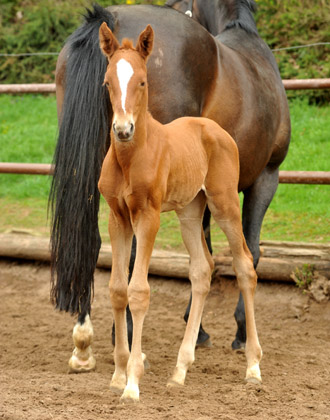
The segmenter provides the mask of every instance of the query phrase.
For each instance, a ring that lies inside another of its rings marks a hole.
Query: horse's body
[[[60,124],[59,137],[54,161],[56,165],[51,196],[55,200],[52,240],[53,273],[57,275],[51,293],[58,308],[80,314],[74,331],[88,331],[89,340],[80,343],[74,338],[77,353],[92,339],[90,318],[84,323],[86,317],[90,312],[93,278],[93,274],[100,245],[97,223],[99,197],[97,183],[108,140],[110,107],[105,88],[101,86],[107,62],[98,48],[98,27],[105,20],[119,41],[124,37],[136,40],[139,33],[147,24],[151,24],[157,33],[153,52],[148,62],[149,108],[153,116],[163,124],[185,115],[208,117],[220,124],[234,139],[238,145],[240,160],[239,190],[244,192],[243,229],[248,246],[252,253],[255,267],[259,258],[259,237],[263,217],[278,185],[278,168],[287,153],[290,135],[290,123],[285,91],[274,59],[269,49],[258,35],[250,8],[252,1],[218,1],[222,11],[230,10],[222,20],[223,31],[216,39],[195,21],[172,9],[152,6],[113,6],[105,10],[97,8],[87,18],[87,22],[72,35],[59,56],[56,74],[57,95]],[[243,301],[241,297],[235,314],[238,325],[234,348],[243,347],[246,339]],[[75,371],[88,370],[90,365],[81,366],[71,361],[71,366]],[[209,219],[204,224],[207,230]]]
[[[211,276],[214,265],[203,235],[202,222],[206,201],[216,220],[227,236],[233,256],[233,264],[246,306],[248,342],[246,351],[248,364],[246,380],[261,381],[259,366],[262,352],[258,340],[254,319],[253,298],[257,279],[251,254],[245,242],[242,230],[238,192],[239,172],[239,162],[237,146],[229,134],[213,121],[205,118],[183,117],[163,126],[148,113],[148,95],[146,62],[152,50],[154,34],[150,25],[141,33],[135,50],[129,40],[124,40],[122,47],[104,22],[100,28],[100,46],[109,62],[104,81],[109,91],[113,114],[111,134],[111,145],[102,166],[98,188],[110,206],[109,229],[113,255],[110,285],[110,295],[116,327],[115,366],[111,387],[123,390],[122,399],[139,400],[139,381],[144,371],[141,344],[143,322],[150,302],[150,288],[148,284],[148,269],[155,238],[160,225],[160,212],[175,210],[180,220],[182,235],[191,259],[189,274],[192,285],[192,303],[189,319],[174,373],[169,385],[183,385],[187,371],[194,360],[194,353],[205,300],[210,286]],[[125,316],[127,303],[131,309],[134,328],[131,354],[128,346]],[[130,285],[127,276],[133,232],[137,241],[137,253]]]

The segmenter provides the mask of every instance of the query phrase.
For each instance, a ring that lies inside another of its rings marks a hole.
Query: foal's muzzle
[[[117,140],[122,142],[126,142],[130,141],[133,137],[135,129],[134,123],[130,121],[126,121],[123,123],[119,123],[115,121],[112,128]]]

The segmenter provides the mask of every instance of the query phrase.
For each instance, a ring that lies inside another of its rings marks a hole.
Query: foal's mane
[[[132,40],[127,38],[124,38],[122,41],[122,43],[119,49],[122,50],[135,50],[135,48],[134,48]]]

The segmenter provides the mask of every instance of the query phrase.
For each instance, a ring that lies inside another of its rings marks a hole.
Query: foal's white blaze
[[[130,63],[125,60],[126,59],[122,59],[118,61],[117,66],[117,74],[121,91],[121,100],[122,108],[125,114],[126,114],[126,110],[125,106],[127,93],[127,87],[129,82],[131,78],[134,73],[133,69]]]

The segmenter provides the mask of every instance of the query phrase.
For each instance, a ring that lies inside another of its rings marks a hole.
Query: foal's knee
[[[128,288],[128,301],[131,312],[134,313],[140,312],[145,313],[147,312],[149,306],[150,296],[150,287],[147,282],[145,285],[141,285],[137,286],[132,280]]]
[[[128,302],[127,289],[127,285],[121,285],[111,284],[111,281],[110,283],[109,289],[110,291],[110,296],[111,304],[114,310],[124,310],[127,306]]]

